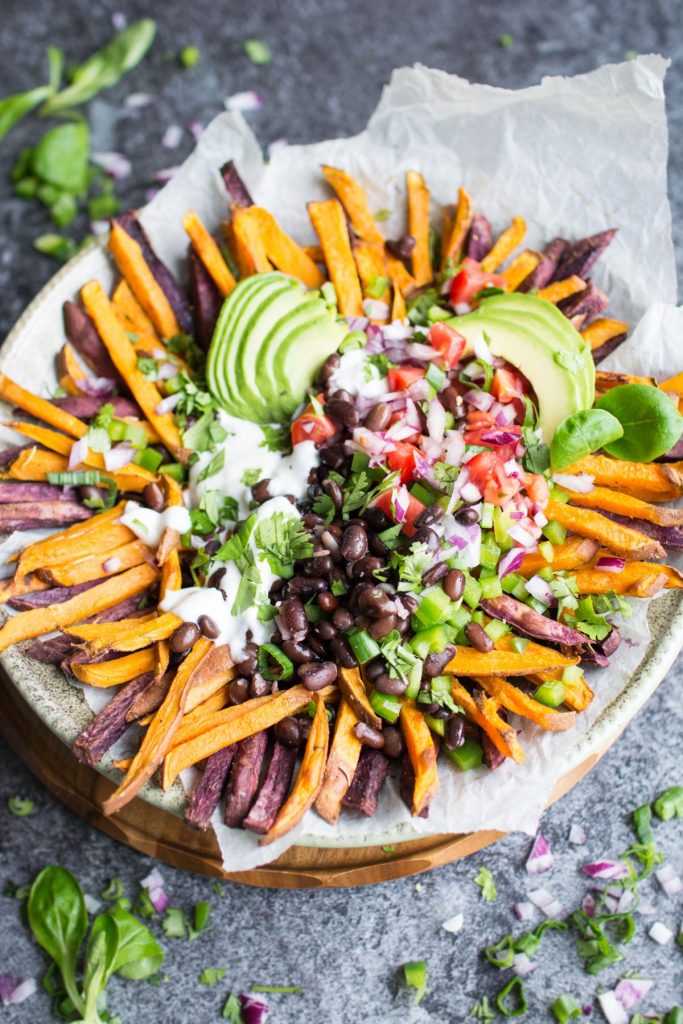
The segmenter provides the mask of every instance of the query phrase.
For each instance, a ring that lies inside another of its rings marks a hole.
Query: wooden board
[[[114,817],[106,817],[100,812],[101,802],[114,790],[114,785],[93,769],[76,761],[69,750],[31,710],[4,672],[0,672],[0,732],[7,743],[40,781],[69,808],[112,838],[175,867],[244,884],[277,888],[309,888],[354,886],[372,884],[423,872],[469,855],[500,839],[503,833],[489,829],[470,834],[430,836],[395,844],[388,852],[379,846],[326,849],[300,846],[292,847],[271,864],[245,872],[231,873],[223,869],[218,844],[212,832],[202,833],[188,828],[180,817],[136,798]],[[617,737],[617,732],[601,752],[590,757],[558,782],[551,796],[552,803],[570,790],[594,765]]]

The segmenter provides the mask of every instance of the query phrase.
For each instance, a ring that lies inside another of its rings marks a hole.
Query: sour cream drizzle
[[[151,509],[143,507],[135,501],[128,501],[120,521],[148,546],[156,548],[159,544],[165,529],[169,528],[177,530],[181,535],[189,530],[191,525],[190,514],[187,508],[180,506],[170,506],[162,512],[156,512]]]

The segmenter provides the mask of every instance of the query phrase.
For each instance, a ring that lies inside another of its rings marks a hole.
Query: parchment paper
[[[675,309],[676,281],[666,180],[667,134],[663,92],[664,58],[648,56],[572,78],[548,77],[539,85],[515,92],[476,84],[420,66],[395,71],[365,132],[352,138],[280,149],[266,166],[253,135],[240,114],[222,114],[211,123],[182,169],[145,210],[142,219],[162,257],[181,272],[187,242],[179,221],[184,210],[194,208],[211,227],[226,217],[225,193],[217,168],[232,157],[258,202],[272,209],[284,227],[302,242],[314,241],[305,202],[329,195],[317,166],[323,161],[340,165],[356,175],[367,189],[372,209],[393,211],[383,228],[388,238],[405,231],[404,174],[413,167],[422,171],[432,192],[434,224],[438,225],[440,204],[455,201],[458,185],[464,185],[498,232],[508,225],[513,214],[523,214],[528,224],[527,244],[538,247],[558,233],[572,239],[615,226],[620,232],[600,263],[594,279],[610,294],[612,315],[639,324],[631,338],[604,366],[667,377],[683,367],[683,310]],[[493,774],[484,769],[462,775],[443,763],[440,771],[441,787],[427,819],[410,819],[393,783],[385,785],[377,815],[370,820],[346,813],[334,828],[310,811],[296,830],[274,845],[260,849],[253,835],[214,824],[226,867],[238,871],[272,860],[302,834],[332,841],[339,835],[384,839],[389,831],[399,836],[405,827],[424,833],[457,832],[486,828],[533,832],[556,779],[562,775],[568,752],[609,701],[621,691],[641,659],[648,637],[643,603],[623,627],[624,642],[607,670],[587,673],[597,698],[570,733],[548,734],[519,722],[527,758],[522,766],[506,763]],[[185,773],[186,785],[192,784],[192,771]]]

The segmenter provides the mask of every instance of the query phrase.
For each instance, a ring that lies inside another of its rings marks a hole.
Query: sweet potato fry
[[[232,207],[232,220],[226,237],[232,244],[241,279],[256,273],[266,272],[274,269],[266,253],[265,243],[261,235],[259,224],[249,216],[250,207]]]
[[[522,242],[526,234],[526,223],[522,217],[514,217],[511,225],[498,238],[493,247],[481,261],[482,270],[489,272],[494,272]]]
[[[252,699],[239,705],[226,706],[224,701],[220,707],[214,707],[210,710],[204,711],[203,705],[215,704],[218,698],[213,694],[185,714],[182,722],[174,738],[169,750],[170,754],[177,748],[201,736],[229,716],[217,712],[234,712],[228,717],[232,724],[243,715],[252,715],[260,709],[270,703],[273,695],[268,694],[264,696]]]
[[[167,694],[163,702],[143,737],[140,747],[119,787],[107,799],[102,806],[103,813],[110,815],[119,810],[134,798],[162,761],[174,734],[182,718],[188,691],[188,684],[192,674],[211,647],[211,641],[201,636],[179,667]]]
[[[626,493],[599,486],[589,493],[571,492],[569,498],[570,504],[579,506],[583,508],[591,508],[626,516],[633,519],[641,519],[650,523],[664,527],[675,526],[683,526],[683,509],[654,505]]]
[[[236,287],[236,281],[225,261],[219,247],[200,219],[196,212],[191,210],[187,212],[183,218],[182,223],[185,230],[190,238],[192,246],[206,268],[224,298]]]
[[[113,222],[109,238],[109,247],[120,271],[128,283],[135,297],[150,318],[158,334],[164,338],[170,338],[181,333],[181,327],[166,295],[156,280],[145,259],[140,244],[127,233],[118,223]],[[95,322],[98,332],[109,349],[100,327],[91,312],[87,310]],[[114,362],[121,373],[120,367],[110,351]]]
[[[317,707],[304,752],[301,765],[290,794],[277,816],[275,822],[269,830],[259,841],[259,845],[268,845],[287,833],[298,823],[306,812],[314,803],[322,784],[329,743],[329,725],[322,691],[314,695]]]
[[[118,521],[123,512],[125,506],[122,501],[111,509],[30,545],[19,555],[15,581],[19,582],[26,575],[44,567],[76,562],[91,555],[94,550],[109,552],[120,545],[134,541],[136,538],[130,529]]]
[[[142,620],[137,620],[130,626],[117,631],[87,626],[80,626],[70,632],[85,639],[91,652],[106,651],[134,652],[169,637],[182,622],[180,618],[169,612]],[[154,569],[154,579],[159,578]]]
[[[665,552],[661,545],[630,528],[614,522],[593,509],[579,508],[551,500],[545,511],[549,519],[554,520],[572,532],[596,540],[611,551],[626,558],[640,559],[659,558],[665,557]]]
[[[220,685],[215,691],[202,700],[198,700],[196,696],[192,707],[190,707],[190,697],[197,692],[198,688],[194,683],[188,695],[186,706],[186,712],[180,727],[174,738],[174,746],[196,734],[196,727],[198,722],[217,711],[221,710],[228,705],[229,698],[228,683]]]
[[[387,272],[393,287],[399,291],[405,297],[410,295],[416,288],[416,282],[401,260],[386,252],[385,257]]]
[[[362,240],[382,246],[384,241],[370,210],[365,192],[361,185],[346,171],[326,165],[321,165],[321,169],[327,181],[333,189],[347,214],[356,235]]]
[[[598,549],[598,542],[589,538],[569,537],[563,544],[554,546],[552,561],[548,562],[539,552],[533,552],[525,555],[520,567],[516,572],[527,578],[535,574],[541,569],[550,566],[555,571],[565,571],[577,568],[590,560]]]
[[[662,589],[683,589],[683,574],[670,565],[635,561],[628,561],[622,571],[618,573],[602,571],[591,566],[577,570],[572,573],[581,594],[598,594],[612,591],[616,593],[638,597],[650,596]]]
[[[317,265],[295,241],[283,231],[273,215],[263,207],[253,206],[239,216],[244,220],[248,219],[257,233],[268,260],[280,271],[300,280],[309,288],[319,288],[324,282],[324,278]]]
[[[38,482],[47,480],[47,474],[66,471],[68,463],[66,458],[50,451],[45,451],[35,447],[28,447],[23,450],[9,467],[8,472],[0,474],[0,479]]]
[[[458,192],[458,202],[455,216],[449,231],[445,231],[442,240],[442,266],[449,260],[457,264],[461,257],[464,243],[471,226],[474,214],[470,196],[462,186]]]
[[[415,779],[411,811],[412,815],[419,816],[428,808],[439,787],[437,763],[437,752],[428,726],[422,713],[410,698],[403,698],[400,719],[400,724]]]
[[[207,829],[217,806],[235,755],[236,749],[233,745],[217,752],[209,758],[197,784],[190,796],[184,812],[185,821],[192,827],[202,831]]]
[[[324,253],[322,247],[317,244],[312,245],[307,245],[302,247],[306,255],[317,264],[324,264]]]
[[[92,653],[101,653],[101,650],[105,650],[109,643],[115,640],[119,632],[124,633],[155,621],[159,618],[158,614],[153,610],[148,613],[125,617],[117,620],[108,620],[93,622],[87,620],[69,627],[66,631],[70,638],[88,642],[95,639],[104,641],[100,650]]]
[[[368,817],[372,817],[376,812],[382,787],[389,772],[390,760],[381,750],[363,746],[353,779],[343,799],[343,807],[356,811]],[[409,798],[411,803],[414,784],[414,777],[411,777]]]
[[[85,312],[74,302],[68,301],[63,304],[63,316],[65,333],[68,339],[84,361],[97,376],[106,377],[115,381],[119,387],[123,384],[92,322]]]
[[[454,701],[460,705],[469,719],[479,726],[489,738],[496,750],[504,756],[512,758],[516,763],[521,763],[525,758],[524,752],[519,744],[515,730],[499,715],[499,702],[493,700],[480,690],[477,695],[471,694],[454,676],[451,681],[451,690]]]
[[[396,284],[392,284],[391,320],[393,321],[405,319],[407,314],[406,304],[400,288]]]
[[[352,250],[364,295],[389,304],[389,289],[388,284],[379,295],[369,295],[369,290],[374,292],[377,282],[383,279],[388,280],[383,246],[368,242],[355,240],[352,244]]]
[[[288,793],[297,758],[297,749],[285,746],[275,739],[266,774],[255,802],[242,823],[242,827],[261,834],[267,833],[274,823]]]
[[[538,297],[553,303],[557,303],[562,300],[580,291],[584,290],[586,286],[586,282],[578,276],[574,275],[565,279],[553,282],[538,291]]]
[[[219,749],[243,739],[305,709],[311,701],[311,693],[301,685],[296,685],[288,690],[269,696],[252,700],[217,712],[207,725],[206,730],[195,738],[174,748],[165,759],[162,786],[167,789],[183,769],[202,760]],[[337,686],[329,686],[318,692],[326,700],[333,700],[338,694]]]
[[[238,744],[226,790],[223,821],[228,827],[237,828],[241,826],[256,796],[266,752],[268,737],[266,732],[260,732],[246,738]]]
[[[63,603],[20,613],[5,622],[0,629],[0,651],[15,643],[42,635],[53,630],[67,627],[134,594],[142,593],[156,581],[157,574],[153,567],[144,564],[94,586]]]
[[[408,207],[408,218],[409,232],[415,239],[415,244],[411,257],[412,273],[417,287],[422,287],[430,283],[433,277],[429,241],[429,224],[430,192],[426,185],[423,177],[418,171],[408,171],[406,176]]]
[[[170,659],[170,648],[167,640],[160,640],[155,643],[154,648],[154,677],[156,683],[165,675],[168,668]]]
[[[522,252],[512,260],[508,267],[501,273],[506,283],[506,289],[510,292],[517,290],[518,286],[529,276],[540,262],[542,258],[541,254],[532,250],[527,249]]]
[[[644,501],[662,502],[674,500],[683,493],[683,463],[672,463],[668,464],[627,462],[600,455],[591,455],[580,459],[563,471],[571,474],[586,473],[593,477],[596,485],[603,486],[625,492]]]
[[[136,540],[110,550],[102,551],[76,561],[70,560],[63,564],[55,564],[36,570],[40,578],[47,585],[70,586],[116,574],[139,565],[148,560],[150,550],[141,541]],[[109,563],[108,568],[104,568],[104,563]]]
[[[311,221],[322,245],[329,276],[334,285],[337,297],[339,311],[344,316],[362,316],[362,293],[351,248],[348,229],[342,206],[337,200],[328,200],[308,203],[308,210]]]
[[[683,373],[679,373],[672,377],[660,382],[658,386],[662,390],[675,393],[679,395],[683,395]]]
[[[72,745],[72,752],[77,760],[93,767],[98,764],[104,755],[128,729],[131,720],[126,716],[135,702],[150,687],[152,680],[149,674],[133,680],[122,687],[108,704],[96,715],[91,720],[82,732],[77,736]]]
[[[60,385],[67,394],[78,395],[83,393],[77,384],[86,379],[87,375],[78,360],[75,351],[67,341],[62,347],[57,356],[57,369]]]
[[[629,327],[628,323],[609,318],[603,317],[595,320],[586,328],[581,333],[582,337],[589,343],[591,350],[595,350],[599,348],[607,342],[616,337],[624,334],[628,331]]]
[[[101,285],[94,280],[82,287],[81,295],[87,311],[93,320],[102,339],[114,363],[149,421],[156,430],[166,446],[181,462],[187,459],[187,453],[183,447],[176,423],[171,413],[158,414],[156,410],[162,398],[154,382],[148,381],[137,367],[136,355],[125,331]]]
[[[16,406],[35,418],[58,430],[63,432],[76,439],[81,438],[88,430],[87,425],[72,415],[60,409],[49,401],[33,394],[5,375],[0,373],[0,397],[10,405]]]
[[[169,591],[180,589],[182,586],[182,573],[178,551],[173,550],[162,566],[162,570],[160,584],[160,601],[164,598]]]
[[[196,252],[190,247],[188,255],[189,273],[189,288],[192,301],[196,340],[203,351],[208,351],[223,301],[223,297]]]
[[[492,676],[477,677],[478,684],[489,694],[497,699],[505,708],[533,722],[548,731],[564,731],[573,727],[576,716],[574,712],[560,712],[541,704],[504,679]]]
[[[72,663],[70,670],[74,676],[82,682],[97,687],[106,687],[116,685],[130,681],[140,675],[152,672],[155,668],[155,660],[153,648],[148,648],[119,658],[102,662],[88,663],[84,664]]]
[[[153,339],[155,346],[160,342],[154,324],[136,298],[125,278],[121,278],[113,290],[111,297],[112,304],[128,332],[138,338]]]
[[[369,702],[365,685],[358,668],[350,668],[340,667],[337,682],[344,697],[354,710],[359,719],[376,728],[381,729],[382,721],[373,710]]]
[[[604,393],[616,387],[632,384],[638,384],[656,387],[656,382],[654,378],[623,373],[618,373],[596,370],[595,381],[596,393]]]
[[[315,803],[315,810],[329,823],[334,824],[338,819],[341,812],[343,799],[352,781],[360,756],[362,745],[354,733],[354,728],[360,719],[347,700],[343,699],[340,703],[337,713],[333,738],[325,769],[322,785]]]
[[[535,671],[564,667],[578,663],[579,659],[575,657],[569,658],[552,649],[530,641],[523,653],[507,650],[498,640],[496,650],[484,654],[468,646],[457,646],[455,657],[447,664],[445,672],[470,677],[482,675],[525,675]]]

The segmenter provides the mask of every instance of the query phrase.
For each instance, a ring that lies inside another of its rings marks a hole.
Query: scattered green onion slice
[[[403,974],[406,985],[416,990],[415,994],[414,1003],[417,1004],[422,1000],[426,991],[427,977],[427,965],[425,961],[411,961],[403,964]]]
[[[506,1017],[515,1017],[523,1015],[529,1007],[523,982],[521,978],[515,977],[508,984],[504,986],[496,996],[496,1004],[501,1014]],[[508,1001],[511,998],[516,1001],[510,1005]]]
[[[566,1024],[571,1019],[580,1017],[582,1012],[579,1004],[573,996],[568,994],[562,994],[555,999],[552,1005],[552,1011],[559,1024]]]
[[[293,675],[294,667],[292,662],[275,644],[269,643],[265,643],[260,646],[258,656],[259,671],[267,681],[280,681],[288,679]],[[271,661],[275,662],[281,667],[279,672],[272,669],[271,665]]]
[[[243,47],[245,54],[252,63],[256,65],[264,65],[270,63],[272,56],[269,48],[264,41],[257,39],[249,39],[244,42]]]

